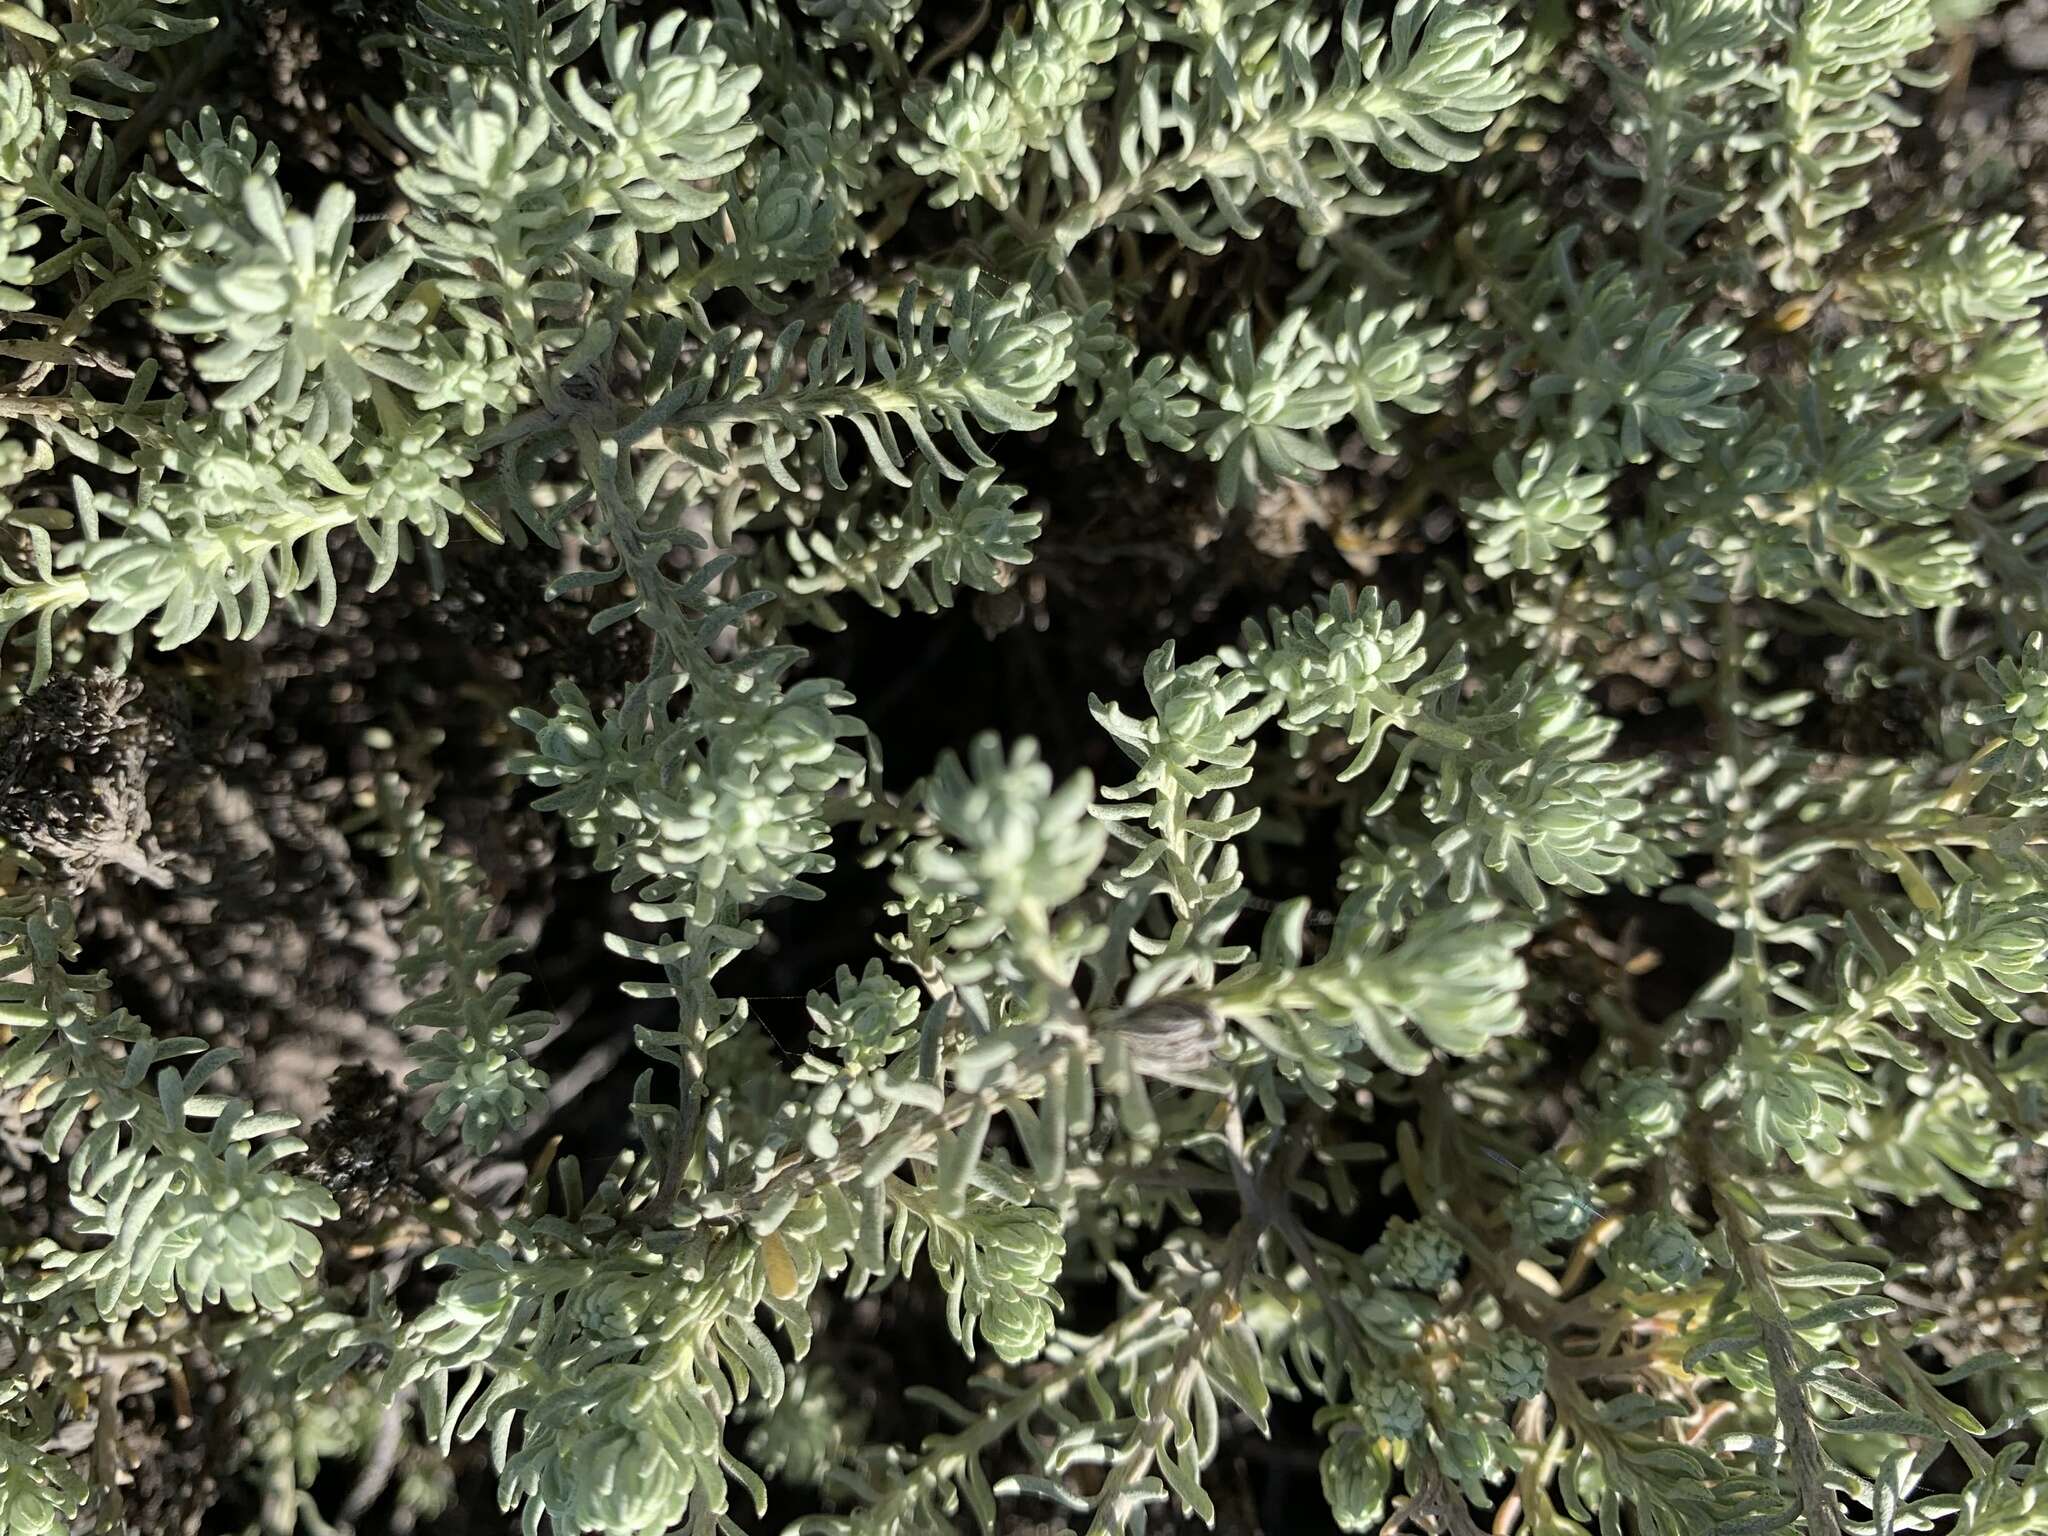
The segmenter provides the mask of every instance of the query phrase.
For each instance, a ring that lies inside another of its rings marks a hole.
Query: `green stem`
[[[1725,1195],[1718,1181],[1712,1185],[1712,1200],[1722,1219],[1722,1231],[1744,1282],[1745,1292],[1762,1334],[1779,1422],[1784,1431],[1795,1483],[1809,1536],[1844,1536],[1840,1511],[1825,1479],[1826,1460],[1804,1398],[1803,1375],[1797,1340],[1781,1304],[1767,1264],[1748,1230],[1749,1217]]]

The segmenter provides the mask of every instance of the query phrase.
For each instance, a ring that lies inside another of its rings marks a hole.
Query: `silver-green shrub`
[[[387,863],[410,1106],[433,1153],[369,1286],[337,1279],[347,1235],[287,1116],[254,1103],[231,1050],[124,1008],[78,937],[93,885],[12,829],[0,896],[0,1129],[62,1216],[0,1223],[0,1532],[119,1529],[126,1481],[110,1449],[128,1396],[203,1375],[267,1531],[336,1529],[312,1490],[322,1463],[383,1464],[409,1520],[451,1497],[443,1458],[474,1441],[527,1533],[742,1532],[781,1520],[762,1477],[811,1490],[809,1536],[924,1536],[1045,1518],[1100,1535],[1240,1521],[1236,1443],[1308,1432],[1336,1528],[1549,1536],[2046,1532],[2048,990],[2048,379],[2039,234],[1901,148],[1981,6],[1964,0],[1648,0],[1581,7],[1472,0],[1035,0],[958,36],[912,1],[425,0],[382,7],[403,100],[365,107],[402,168],[381,212],[341,178],[303,198],[249,125],[186,100],[216,17],[193,0],[29,0],[0,6],[0,455],[6,698],[18,713],[51,676],[168,665],[332,616],[344,568],[367,591],[471,538],[547,553],[533,604],[580,601],[646,642],[626,687],[572,679],[506,709],[498,759],[548,825],[613,883],[642,1023],[631,1154],[472,1190],[463,1179],[544,1126],[553,1088],[531,1055],[548,1032],[484,872],[427,812],[426,721],[386,721],[355,831]],[[1020,473],[1048,431],[1082,437],[1129,484],[1168,484],[1231,527],[1303,498],[1442,546],[1398,596],[1362,579],[1245,619],[1236,643],[1170,644],[1090,701],[1118,780],[1058,771],[1031,739],[896,762],[810,650],[860,604],[891,618],[1010,591],[1064,518]],[[851,845],[887,871],[887,932],[808,994],[804,1048],[779,1054],[729,975],[783,901],[825,902]],[[931,1282],[976,1379],[964,1403],[920,1386],[930,1433],[893,1444],[814,1350],[874,1295]],[[1705,954],[1685,995],[1653,1004],[1600,915],[1679,908]],[[1909,693],[1915,728],[1885,752],[1834,742],[1801,647],[1834,657],[1847,707]],[[1212,261],[1258,249],[1267,285],[1170,311]],[[1626,725],[1608,684],[1634,677],[1683,722],[1665,737]],[[1318,889],[1272,883],[1301,825],[1335,874]],[[99,331],[138,312],[154,350],[128,367]]]

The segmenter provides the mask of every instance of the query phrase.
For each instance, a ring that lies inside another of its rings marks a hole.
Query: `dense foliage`
[[[359,0],[326,16],[193,0],[20,0],[0,6],[0,840],[0,1530],[484,1530],[654,1532],[1232,1529],[1693,1536],[2048,1533],[2048,1159],[2047,270],[2024,137],[1968,88],[2003,20],[1973,0],[1036,0],[998,10],[911,0]]]

